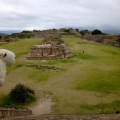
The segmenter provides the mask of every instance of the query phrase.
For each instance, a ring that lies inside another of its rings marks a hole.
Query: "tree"
[[[53,28],[53,31],[56,31],[58,29]]]
[[[10,99],[11,97],[15,102],[24,103],[25,103],[27,99],[32,99],[30,98],[34,97],[35,93],[34,90],[26,86],[19,83],[19,84],[16,85],[14,89],[13,87],[9,94],[10,95]]]
[[[100,30],[96,29],[92,32],[92,35],[102,34],[102,32]]]
[[[116,42],[120,43],[120,39],[119,37],[116,41]]]
[[[64,30],[64,32],[71,32],[69,31],[71,30],[68,29]]]
[[[59,31],[64,32],[65,32],[66,28],[60,28]]]
[[[87,30],[82,30],[80,31],[81,35],[84,35],[91,34],[91,31]]]
[[[85,34],[84,30],[82,30],[80,31],[81,35],[85,35]]]
[[[78,32],[79,32],[79,29],[74,29]]]

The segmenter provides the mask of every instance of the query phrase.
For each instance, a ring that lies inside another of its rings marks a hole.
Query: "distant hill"
[[[18,33],[22,31],[18,30],[6,30],[4,31],[0,31],[0,33],[7,34],[9,35],[13,33]]]
[[[3,37],[7,36],[9,34],[0,33],[0,36]]]
[[[119,35],[120,33],[120,28],[118,26],[118,28],[111,26],[102,26],[99,28],[88,26],[85,26],[81,27],[76,27],[80,30],[79,31],[83,30],[87,30],[92,31],[96,29],[98,29],[102,31],[103,33],[110,34],[114,34]]]

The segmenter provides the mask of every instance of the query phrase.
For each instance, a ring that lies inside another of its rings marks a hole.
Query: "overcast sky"
[[[38,30],[57,28],[57,29],[62,28],[67,28],[72,27],[76,28],[91,29],[95,28],[98,29],[109,29],[107,30],[114,29],[119,29],[120,27],[120,0],[0,0],[0,30],[27,30],[40,29]]]

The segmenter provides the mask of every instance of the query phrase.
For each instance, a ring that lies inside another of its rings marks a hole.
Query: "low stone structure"
[[[13,108],[12,109],[8,108],[10,109],[6,108],[0,108],[0,119],[4,118],[8,118],[17,116],[21,116],[32,115],[32,111],[27,109],[18,110]]]
[[[70,32],[74,34],[75,34],[76,37],[81,37],[81,33],[80,33],[74,29],[70,29]]]
[[[51,37],[60,37],[60,35],[58,31],[56,30],[43,30],[45,31],[41,31],[34,34],[35,39],[36,38],[40,38]]]
[[[33,45],[30,49],[30,53],[28,54],[27,59],[32,60],[38,60],[53,59],[57,59],[64,58],[68,57],[72,55],[72,52],[68,46],[66,42],[64,42],[61,38],[49,37],[48,38],[44,38],[42,42],[41,43],[37,45]]]
[[[84,35],[80,37],[87,40],[90,40],[104,44],[111,44],[109,45],[119,44],[115,41],[120,37],[117,35]],[[117,46],[115,47],[120,47],[118,46]]]
[[[35,115],[37,116],[34,115],[17,117],[5,119],[3,120],[120,120],[120,114],[97,114],[95,115]]]
[[[18,40],[20,39],[17,37],[15,38],[5,38],[4,41],[9,42],[19,41]]]
[[[65,37],[81,37],[81,34],[77,31],[75,29],[71,29],[69,30],[70,32],[61,33],[57,30],[45,30],[37,32],[35,32],[33,33],[33,37],[38,38],[52,37],[62,37],[60,38]]]

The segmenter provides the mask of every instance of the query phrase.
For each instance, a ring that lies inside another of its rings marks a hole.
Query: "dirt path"
[[[50,109],[52,109],[52,105],[56,104],[53,102],[52,103],[52,99],[48,98],[43,98],[41,99],[40,99],[36,105],[31,108],[33,115],[37,115],[46,114],[51,114],[52,110]]]

